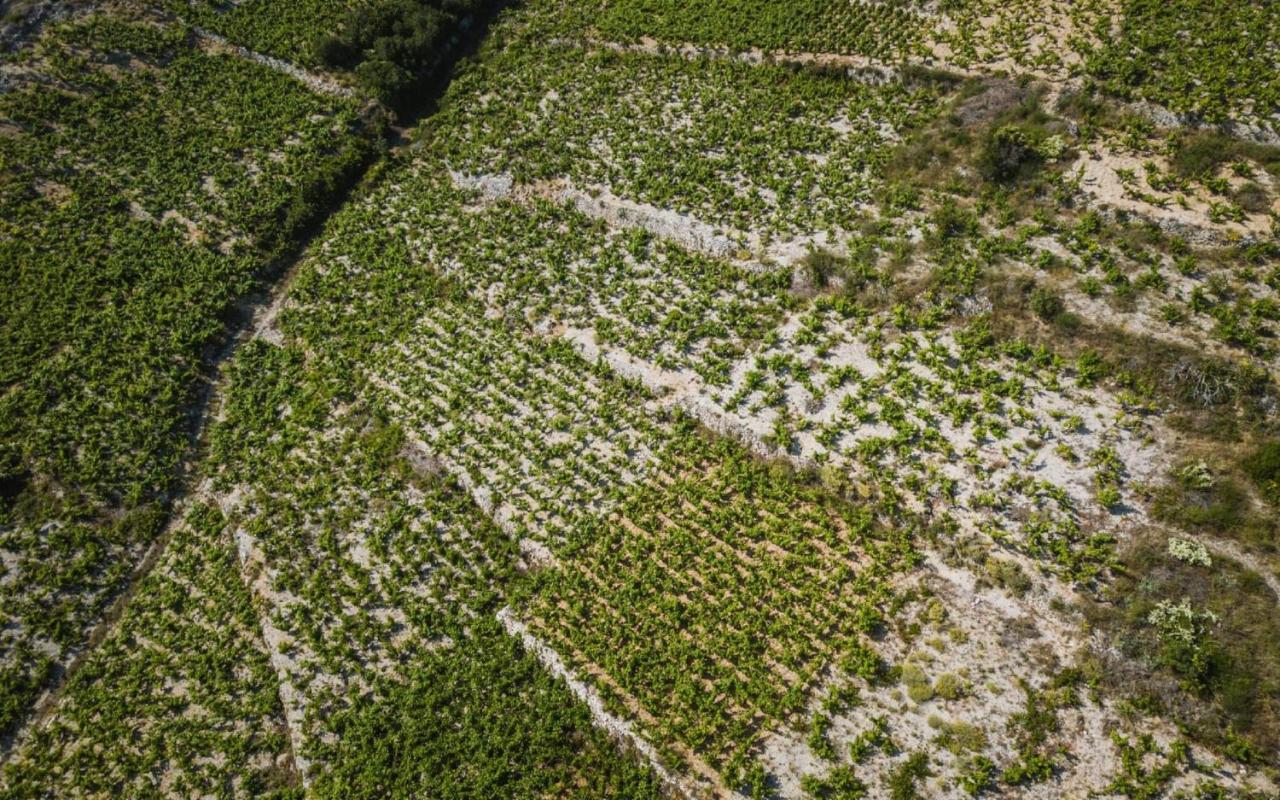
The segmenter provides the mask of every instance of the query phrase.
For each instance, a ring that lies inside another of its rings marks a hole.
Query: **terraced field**
[[[633,0],[535,0],[508,7],[468,2],[288,2],[26,5],[9,18],[0,70],[0,263],[14,290],[0,298],[0,797],[879,798],[990,797],[1269,798],[1280,792],[1280,164],[1272,89],[1279,13],[1268,4],[924,0],[710,4]]]
[[[370,156],[374,123],[352,102],[314,95],[284,76],[238,58],[204,50],[183,28],[163,26],[149,16],[88,16],[57,26],[3,65],[9,89],[2,96],[5,235],[0,256],[10,288],[3,298],[3,398],[0,409],[7,500],[2,534],[4,649],[0,727],[9,730],[35,692],[76,653],[112,596],[119,592],[160,532],[191,427],[190,411],[199,401],[203,358],[217,346],[236,299],[249,295],[260,278],[279,269],[293,236]]]

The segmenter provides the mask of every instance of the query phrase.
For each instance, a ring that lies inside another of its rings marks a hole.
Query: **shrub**
[[[1177,142],[1171,160],[1172,170],[1182,178],[1198,178],[1215,173],[1220,165],[1232,158],[1234,151],[1233,142],[1223,134],[1204,132],[1198,132],[1182,138]]]
[[[360,63],[355,71],[356,77],[369,93],[380,102],[387,105],[397,104],[413,81],[413,77],[406,69],[386,60],[375,58]]]
[[[1208,631],[1219,621],[1217,615],[1210,611],[1196,611],[1185,597],[1179,604],[1163,599],[1147,616],[1147,622],[1155,628],[1161,640],[1161,661],[1176,673],[1182,676],[1194,688],[1203,688],[1212,669],[1214,646]]]
[[[921,667],[913,663],[907,663],[902,666],[900,677],[901,681],[907,688],[907,693],[911,700],[916,703],[928,702],[934,695],[934,689],[930,680]]]
[[[1010,183],[1039,167],[1044,161],[1029,133],[1015,126],[1003,126],[992,131],[983,142],[979,151],[976,166],[981,177],[988,182]]]
[[[362,54],[357,46],[346,38],[332,34],[326,34],[318,39],[313,46],[315,57],[322,63],[330,67],[349,69],[353,68],[362,59]]]
[[[1266,442],[1244,459],[1242,465],[1245,472],[1271,502],[1280,503],[1280,440]]]
[[[1190,463],[1177,470],[1175,474],[1179,482],[1187,489],[1205,490],[1212,489],[1215,484],[1215,480],[1207,464],[1203,461]]]
[[[1041,783],[1048,780],[1053,776],[1056,766],[1052,757],[1041,753],[1029,753],[1020,758],[1004,770],[1001,777],[1007,783],[1014,785]]]
[[[831,252],[823,250],[811,250],[804,258],[801,263],[802,273],[809,287],[816,289],[823,289],[827,288],[832,278],[838,275],[842,271],[844,264],[843,260]]]
[[[1247,212],[1257,214],[1266,213],[1271,205],[1270,199],[1265,189],[1255,182],[1251,181],[1239,187],[1233,194],[1234,203]]]
[[[887,667],[880,657],[872,649],[856,642],[849,652],[841,659],[840,666],[842,670],[849,674],[858,676],[870,683],[876,683],[887,671]]]
[[[940,676],[935,683],[933,687],[934,692],[940,697],[947,700],[955,700],[964,696],[966,689],[964,681],[958,676],[952,673],[947,673]]]
[[[977,756],[967,763],[961,774],[959,782],[961,786],[970,796],[975,797],[981,796],[984,792],[995,788],[996,768],[994,762],[985,756]]]
[[[873,750],[878,748],[887,755],[894,755],[898,751],[889,732],[887,719],[881,715],[871,719],[872,727],[860,733],[851,740],[849,746],[850,759],[856,764],[862,763]]]
[[[1246,497],[1240,486],[1230,480],[1218,479],[1207,485],[1188,484],[1186,475],[1176,474],[1176,481],[1171,481],[1156,494],[1152,506],[1155,516],[1163,521],[1222,534],[1239,534],[1238,528],[1245,519]]]
[[[917,784],[930,775],[927,753],[916,751],[906,761],[894,770],[890,777],[890,795],[893,800],[913,800],[918,797]]]
[[[960,206],[953,201],[949,199],[932,212],[929,218],[933,225],[930,238],[935,245],[942,244],[954,239],[959,239],[975,235],[979,231],[978,218],[973,212]]]
[[[1046,289],[1039,288],[1033,291],[1030,300],[1031,307],[1034,313],[1043,320],[1052,321],[1062,314],[1065,309],[1062,299],[1054,293]]]
[[[1009,560],[992,557],[985,561],[985,570],[987,575],[994,584],[1016,596],[1021,597],[1032,587],[1032,581],[1017,563]]]
[[[479,9],[484,3],[479,0],[436,0],[424,3],[413,0],[382,0],[356,6],[348,15],[339,34],[325,34],[311,44],[315,58],[329,67],[354,71],[359,82],[380,102],[395,108],[407,101],[416,84],[434,68],[465,16]]]
[[[1077,373],[1077,382],[1081,387],[1086,388],[1093,386],[1103,375],[1105,371],[1105,364],[1100,354],[1092,350],[1086,350],[1076,359],[1075,366]]]
[[[939,735],[935,738],[936,742],[952,753],[958,755],[968,752],[979,752],[985,749],[988,743],[987,733],[982,728],[964,721],[949,722],[932,716],[929,721],[930,726],[940,729]]]
[[[1201,543],[1178,537],[1172,537],[1168,540],[1167,551],[1174,558],[1189,564],[1210,567],[1212,562],[1206,547]]]

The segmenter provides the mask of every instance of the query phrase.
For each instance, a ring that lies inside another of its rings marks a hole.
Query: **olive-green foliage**
[[[1150,734],[1139,736],[1135,741],[1118,732],[1113,732],[1112,741],[1120,755],[1121,771],[1105,789],[1109,793],[1139,800],[1162,796],[1171,781],[1180,774],[1190,762],[1190,751],[1185,741],[1175,740],[1169,747],[1167,751],[1159,746]]]
[[[934,691],[938,697],[948,700],[955,700],[964,696],[968,692],[964,680],[954,673],[945,673],[938,677],[934,684]]]
[[[1048,780],[1058,767],[1062,747],[1050,743],[1050,738],[1059,728],[1059,713],[1061,709],[1078,703],[1075,685],[1079,678],[1070,671],[1058,675],[1047,687],[1037,689],[1023,683],[1025,697],[1024,710],[1009,717],[1008,727],[1017,748],[1016,759],[1002,770],[1001,781],[1013,785],[1038,783]]]
[[[867,784],[857,777],[854,769],[849,766],[840,766],[831,770],[827,777],[820,779],[813,775],[806,775],[802,781],[801,788],[808,796],[817,800],[858,800],[866,796],[868,792]]]
[[[998,771],[993,761],[986,756],[978,755],[965,763],[959,782],[968,795],[972,797],[978,797],[995,787]]]
[[[800,711],[806,702],[806,687],[778,681],[769,661],[775,659],[796,674],[812,674],[824,658],[869,651],[865,630],[892,596],[883,577],[912,564],[911,523],[904,517],[892,531],[880,527],[878,506],[849,507],[760,463],[737,443],[702,436],[689,420],[679,420],[660,470],[677,478],[669,482],[654,481],[628,494],[616,512],[629,524],[588,518],[571,533],[565,551],[579,567],[535,573],[527,599],[528,613],[547,622],[547,638],[560,652],[577,652],[602,667],[658,719],[657,737],[686,745],[720,767],[732,770],[755,745],[751,716],[740,709],[757,709],[778,722]],[[783,629],[775,621],[782,608],[817,616],[827,634],[820,645],[801,627]],[[851,553],[866,547],[878,565],[855,575],[834,552]],[[815,743],[822,747],[824,722],[818,722]],[[748,579],[744,565],[746,552],[753,560]],[[800,564],[816,579],[799,577]],[[658,597],[656,607],[637,598]],[[683,634],[691,629],[700,632],[692,641]],[[722,693],[732,702],[717,702],[716,693]]]
[[[5,175],[0,194],[6,236],[0,238],[0,264],[13,290],[4,294],[0,384],[19,387],[0,407],[5,457],[16,451],[31,471],[98,498],[144,499],[169,480],[173,464],[175,414],[189,398],[202,347],[222,329],[220,315],[339,189],[342,179],[360,166],[368,152],[354,104],[319,98],[289,78],[239,58],[206,55],[187,43],[185,31],[97,17],[52,32],[38,45],[57,77],[85,90],[77,93],[27,87],[0,96],[0,109],[23,133],[0,138]],[[195,221],[205,238],[202,244],[185,242],[179,225],[157,223],[169,211]],[[117,51],[132,52],[149,66],[118,76],[104,66]],[[215,247],[239,235],[253,244],[225,255]],[[54,194],[35,191],[50,185],[63,188]],[[76,55],[91,47],[87,64]]]
[[[1157,518],[1195,530],[1235,539],[1269,551],[1280,549],[1280,521],[1266,508],[1254,509],[1244,488],[1231,476],[1215,476],[1211,483],[1204,485],[1190,484],[1184,477],[1175,476],[1154,491],[1152,499],[1152,509]],[[1259,482],[1258,486],[1265,493],[1269,484]]]
[[[1280,111],[1280,71],[1275,68],[1274,47],[1280,36],[1280,15],[1269,0],[1243,0],[1226,4],[1209,0],[1125,0],[1118,24],[1105,33],[1104,45],[1088,55],[1085,68],[1109,90],[1125,97],[1149,99],[1181,112],[1191,112],[1216,122],[1251,104],[1255,113],[1265,117]]]
[[[986,748],[988,737],[983,729],[973,724],[962,721],[951,722],[938,717],[931,716],[928,721],[931,727],[939,730],[934,741],[952,753],[958,755],[969,752],[980,753]]]
[[[319,66],[321,62],[311,46],[319,36],[336,31],[359,3],[355,0],[290,0],[286,2],[262,2],[227,4],[212,0],[164,0],[171,10],[188,22],[219,34],[248,49],[282,58],[306,66]]]
[[[1238,161],[1255,162],[1272,173],[1280,172],[1280,147],[1270,146],[1244,141],[1212,130],[1182,132],[1172,138],[1170,164],[1172,171],[1181,178],[1200,180],[1215,176],[1226,165]]]
[[[1054,320],[1062,314],[1065,309],[1063,301],[1057,294],[1045,289],[1037,289],[1031,295],[1030,302],[1032,310],[1042,319],[1049,321]]]
[[[851,227],[861,218],[860,201],[868,198],[879,167],[891,146],[880,127],[884,122],[902,132],[936,111],[939,87],[896,83],[873,87],[840,74],[830,75],[769,64],[747,65],[731,60],[697,60],[604,51],[582,52],[524,39],[486,58],[457,78],[431,125],[442,159],[453,168],[470,174],[510,172],[519,183],[568,177],[580,188],[603,184],[618,196],[693,215],[702,222],[735,230],[791,234]]]
[[[490,617],[470,621],[468,635],[449,648],[426,655],[394,680],[374,688],[373,699],[338,714],[330,723],[338,741],[322,747],[319,754],[331,767],[311,789],[318,798],[533,798],[624,798],[632,800],[661,797],[654,773],[617,754],[615,741],[593,725],[585,707]]]
[[[89,626],[127,580],[143,550],[160,529],[185,445],[206,357],[226,332],[225,316],[260,276],[273,270],[315,214],[326,208],[367,160],[372,142],[355,103],[316,96],[293,79],[237,56],[209,54],[195,46],[187,29],[133,18],[123,10],[47,27],[34,45],[12,58],[47,83],[18,81],[0,97],[0,114],[12,129],[0,138],[0,274],[8,288],[0,297],[0,546],[15,557],[8,565],[19,576],[0,587],[0,731],[9,729],[49,671],[24,642],[43,641],[58,655],[81,643]]]
[[[1211,568],[1187,563],[1169,555],[1163,536],[1136,542],[1121,553],[1122,571],[1104,596],[1116,605],[1094,607],[1089,613],[1120,642],[1127,655],[1164,668],[1153,675],[1103,671],[1103,679],[1133,697],[1143,698],[1182,718],[1190,734],[1200,740],[1224,744],[1233,730],[1260,752],[1273,751],[1280,739],[1280,720],[1274,710],[1280,702],[1280,621],[1274,612],[1275,597],[1260,575],[1215,552]],[[1177,607],[1185,604],[1199,620],[1194,641],[1170,638],[1153,620],[1153,613],[1162,603]],[[1173,676],[1176,680],[1161,679],[1161,674]]]
[[[924,751],[918,751],[911,754],[906,761],[896,767],[889,777],[890,800],[914,800],[920,796],[919,784],[931,775],[928,756]]]
[[[906,663],[900,669],[900,679],[907,688],[908,696],[916,703],[926,702],[934,697],[934,688],[928,676],[920,666],[914,663]]]
[[[1039,166],[1043,160],[1036,148],[1033,138],[1026,130],[1011,125],[997,128],[990,132],[982,142],[977,157],[978,172],[985,180],[1000,183],[1010,182],[1029,173]]]
[[[631,42],[645,35],[675,43],[690,42],[727,46],[740,49],[797,50],[859,54],[893,58],[907,54],[917,46],[922,31],[921,18],[894,2],[874,3],[861,0],[794,0],[784,5],[761,0],[721,0],[715,3],[672,0],[626,0],[606,5],[604,12],[585,17],[607,38]]]
[[[439,64],[462,31],[461,21],[493,4],[485,0],[437,0],[427,3],[410,0],[380,0],[372,3],[355,5],[337,27],[337,31],[321,29],[312,47],[315,57],[329,67],[353,69],[358,80],[371,95],[389,106],[404,108],[415,86]]]
[[[1274,503],[1280,503],[1280,440],[1263,442],[1243,460],[1242,465],[1246,473],[1265,496]]]
[[[197,796],[292,798],[296,779],[280,760],[289,751],[276,678],[262,643],[257,612],[243,583],[236,552],[222,515],[212,506],[197,505],[176,530],[158,566],[139,586],[126,613],[106,640],[98,646],[68,682],[48,724],[35,729],[0,772],[0,795],[10,799],[117,795],[130,797]],[[168,775],[167,796],[155,782],[154,770],[163,767]]]
[[[984,565],[986,575],[996,585],[1007,590],[1016,596],[1023,596],[1033,585],[1032,580],[1017,562],[992,556],[986,559]]]
[[[847,264],[845,260],[825,250],[815,250],[806,254],[801,263],[807,281],[814,289],[822,289],[827,287],[832,279],[842,273]]]

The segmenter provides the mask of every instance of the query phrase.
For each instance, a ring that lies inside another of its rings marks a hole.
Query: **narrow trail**
[[[484,16],[468,19],[429,75],[424,78],[412,112],[401,114],[378,140],[370,155],[340,183],[327,203],[305,222],[285,250],[262,270],[257,291],[241,298],[225,311],[223,333],[207,346],[201,358],[202,368],[183,426],[186,445],[172,484],[175,488],[166,495],[168,520],[161,534],[146,549],[122,590],[115,596],[81,648],[54,675],[24,720],[0,742],[0,765],[18,751],[22,742],[54,713],[70,681],[125,616],[140,586],[161,561],[183,512],[194,501],[213,499],[198,470],[206,454],[209,423],[216,417],[227,387],[226,369],[242,346],[258,337],[276,342],[274,325],[309,249],[321,234],[328,220],[358,196],[368,176],[377,173],[378,166],[403,148],[406,132],[415,127],[418,121],[433,114],[451,82],[457,64],[477,50],[496,16],[519,0],[495,3]],[[317,93],[348,98],[358,97],[354,90],[291,63],[234,45],[223,37],[193,27],[203,48],[222,49],[293,77]],[[382,108],[370,100],[370,110]]]

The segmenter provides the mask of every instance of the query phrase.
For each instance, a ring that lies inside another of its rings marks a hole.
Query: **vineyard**
[[[1260,800],[1280,793],[1280,151],[1276,135],[1280,12],[1265,3],[939,0],[678,3],[655,0],[164,2],[18,8],[0,27],[0,264],[11,286],[0,311],[0,798],[106,797],[763,798],[1103,797]]]
[[[1119,99],[1152,102],[1168,112],[1217,123],[1230,120],[1259,125],[1275,140],[1280,119],[1277,97],[1277,19],[1273,5],[1261,0],[1233,3],[1228,8],[1208,0],[1180,0],[1172,4],[1143,0],[1014,0],[883,0],[806,0],[783,5],[757,0],[712,3],[663,0],[570,0],[538,23],[559,39],[642,46],[646,49],[687,49],[706,54],[729,52],[759,58],[837,66],[915,65],[967,73],[1023,74],[1059,82],[1086,82]]]
[[[226,313],[285,253],[292,238],[369,156],[371,132],[356,104],[318,97],[287,78],[240,59],[203,52],[181,28],[161,26],[148,17],[91,16],[50,29],[32,47],[2,65],[11,89],[1,96],[4,230],[0,257],[10,290],[2,301],[4,397],[0,401],[0,467],[7,486],[0,545],[4,560],[0,728],[9,729],[44,682],[67,663],[150,544],[161,535],[167,501],[187,442],[189,410],[198,399],[203,356],[220,338]]]

